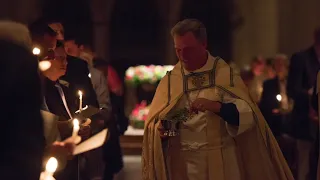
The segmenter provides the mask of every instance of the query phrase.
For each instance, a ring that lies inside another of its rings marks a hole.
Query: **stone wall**
[[[249,63],[252,57],[259,54],[268,57],[272,56],[278,52],[285,53],[289,55],[296,51],[306,48],[311,45],[313,40],[312,38],[314,29],[320,25],[320,12],[317,7],[320,7],[320,1],[316,0],[301,1],[297,0],[243,0],[239,2],[238,7],[244,19],[244,24],[238,30],[233,33],[233,60],[241,67],[242,67]]]

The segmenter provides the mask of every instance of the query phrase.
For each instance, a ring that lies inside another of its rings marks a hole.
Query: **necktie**
[[[63,90],[59,84],[57,82],[55,85],[56,89],[57,88],[59,93],[64,105],[67,112],[70,118],[71,120],[72,118],[72,116],[68,107],[65,97]]]

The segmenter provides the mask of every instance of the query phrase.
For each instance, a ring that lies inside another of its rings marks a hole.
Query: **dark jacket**
[[[284,131],[284,126],[283,128],[284,122],[284,116],[280,114],[274,114],[272,111],[275,109],[280,109],[281,105],[279,101],[278,101],[276,97],[280,92],[280,88],[279,81],[278,77],[268,80],[263,83],[263,90],[260,103],[259,106],[261,111],[274,135],[277,136],[281,135]]]
[[[77,96],[80,89],[83,93],[83,106],[87,105],[91,105],[95,107],[99,107],[99,106],[95,92],[90,79],[88,76],[89,75],[89,71],[87,62],[76,57],[70,56],[68,56],[67,59],[68,62],[65,76],[61,77],[60,79],[67,81],[69,83],[71,92],[75,94]],[[79,103],[78,101],[77,104]]]
[[[308,90],[312,88],[316,79],[317,73],[320,66],[315,51],[316,50],[312,47],[304,51],[300,52],[293,55],[291,59],[288,78],[287,91],[289,97],[293,99],[295,104],[292,114],[293,121],[294,135],[296,138],[301,139],[311,140],[315,138],[315,127],[309,118],[309,109],[311,104],[310,99],[311,98],[308,94]]]
[[[42,101],[40,80],[38,72],[38,60],[31,54],[31,50],[25,48],[6,41],[0,41],[0,50],[1,58],[0,65],[1,69],[0,73],[1,83],[0,93],[1,103],[0,112],[2,121],[1,122],[2,130],[0,131],[0,135],[2,138],[0,152],[0,179],[17,179],[34,180],[39,179],[42,166],[42,160],[44,151],[45,143],[43,127],[43,121],[40,113],[40,109]]]

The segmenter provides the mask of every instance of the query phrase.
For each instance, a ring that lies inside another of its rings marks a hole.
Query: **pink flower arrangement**
[[[141,103],[136,105],[136,107],[135,107],[130,115],[130,119],[133,121],[145,121],[149,112],[149,105],[148,107],[146,101],[142,101]]]
[[[173,69],[173,66],[170,65],[166,66],[159,66],[151,65],[147,66],[141,65],[140,66],[132,67],[128,68],[126,72],[126,78],[125,76],[126,82],[128,82],[136,85],[145,82],[151,83],[153,84],[161,80],[162,77],[169,71]]]

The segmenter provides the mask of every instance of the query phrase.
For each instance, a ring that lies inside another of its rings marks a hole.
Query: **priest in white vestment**
[[[293,176],[285,160],[273,135],[256,105],[252,100],[247,89],[239,76],[232,71],[234,70],[220,58],[211,56],[206,49],[207,44],[206,29],[202,23],[194,19],[187,19],[178,23],[172,30],[176,53],[180,61],[171,72],[166,75],[160,83],[155,94],[145,126],[143,149],[143,180],[150,180],[258,180],[292,180]],[[173,126],[178,128],[171,132]]]

